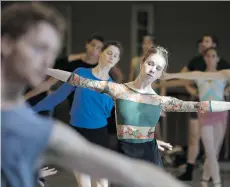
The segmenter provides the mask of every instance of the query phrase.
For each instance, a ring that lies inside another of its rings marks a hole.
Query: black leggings
[[[91,129],[81,128],[72,126],[70,126],[74,129],[89,141],[96,144],[106,148],[110,148],[109,145],[109,136],[107,126],[100,128],[95,129]]]

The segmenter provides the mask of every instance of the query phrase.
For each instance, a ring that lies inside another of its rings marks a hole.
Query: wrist
[[[212,110],[211,101],[202,101],[201,104],[201,111],[206,112],[212,112]]]

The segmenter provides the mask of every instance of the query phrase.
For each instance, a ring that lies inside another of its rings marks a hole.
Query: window
[[[154,34],[154,17],[153,13],[154,9],[153,10],[153,5],[148,3],[149,4],[136,4],[132,5],[132,10],[131,29],[131,53],[132,57],[137,56],[139,56],[141,52],[141,47],[142,37],[147,34],[149,33]]]

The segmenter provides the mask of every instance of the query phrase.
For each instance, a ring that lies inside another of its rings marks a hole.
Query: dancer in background
[[[66,99],[69,95],[73,93],[70,114],[70,125],[78,132],[88,140],[94,143],[109,149],[109,137],[107,125],[108,123],[106,119],[110,117],[113,106],[114,108],[114,103],[111,97],[96,92],[91,90],[72,86],[66,83],[62,85],[59,89],[51,94],[32,108],[37,112],[51,110]],[[105,43],[102,49],[100,49],[100,55],[99,60],[96,67],[92,68],[78,68],[72,71],[75,73],[77,73],[86,78],[97,80],[102,80],[113,81],[109,75],[110,70],[117,64],[120,59],[120,56],[122,52],[122,48],[119,42],[113,41],[109,41]],[[100,185],[104,187],[108,186],[108,181],[105,179],[97,180],[91,179],[88,175],[75,172],[79,187],[91,186],[95,186]]]
[[[191,113],[191,117],[189,125],[189,141],[186,168],[185,172],[180,176],[179,177],[180,180],[185,181],[191,181],[193,177],[193,172],[198,154],[199,154],[200,146],[200,127],[199,120],[197,115],[193,113]],[[193,58],[191,60],[181,71],[182,72],[195,71],[205,71],[207,66],[204,60],[204,51],[209,48],[212,47],[217,47],[218,45],[218,38],[210,34],[204,34],[197,44],[198,44],[198,55],[197,55]],[[191,96],[191,100],[195,101],[199,101],[198,90],[196,86],[195,86],[194,82],[187,82],[189,83],[185,85],[185,87],[187,91]],[[217,65],[217,70],[229,69],[230,68],[230,64],[229,64],[222,58],[221,57]]]
[[[206,187],[208,186],[208,182],[211,176],[215,187],[221,187],[221,180],[218,161],[219,154],[220,148],[221,148],[226,130],[228,113],[226,112],[216,112],[214,113],[210,113],[200,114],[201,132],[201,138],[205,148],[206,156],[203,172],[201,186]],[[167,79],[172,78],[186,78],[190,79],[195,80],[198,87],[199,96],[201,101],[205,100],[209,100],[224,101],[224,97],[225,93],[229,94],[230,90],[230,86],[227,86],[230,80],[229,77],[229,70],[224,70],[217,72],[217,65],[219,61],[219,56],[216,48],[207,48],[204,53],[204,59],[207,65],[206,72],[200,72],[178,73],[165,75]],[[216,77],[209,77],[213,75]]]
[[[97,178],[107,178],[114,182],[127,184],[135,186],[152,187],[182,187],[183,185],[168,174],[148,163],[124,157],[118,154],[92,144],[87,141],[80,135],[64,124],[57,121],[36,115],[24,101],[23,96],[24,88],[28,85],[35,86],[41,83],[45,76],[45,70],[52,65],[59,51],[64,34],[64,28],[65,22],[61,15],[56,11],[46,6],[39,2],[14,3],[4,8],[2,12],[1,51],[2,98],[1,113],[2,120],[1,133],[1,185],[4,187],[33,187],[36,183],[39,168],[42,162],[43,158],[49,163],[57,164],[71,171],[75,170],[86,173]],[[161,183],[157,183],[158,179]]]

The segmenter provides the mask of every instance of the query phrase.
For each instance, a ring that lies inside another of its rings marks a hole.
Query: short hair
[[[87,43],[89,43],[93,40],[97,40],[103,43],[104,43],[104,37],[99,34],[95,33],[93,34],[88,38]]]
[[[104,44],[104,45],[101,51],[103,52],[105,50],[110,46],[114,46],[118,48],[120,52],[120,57],[123,52],[123,48],[120,42],[116,41],[106,41]]]
[[[206,33],[206,35],[205,33],[202,37],[202,42],[205,36],[206,37],[210,37],[212,39],[213,43],[215,43],[217,48],[218,45],[219,47],[219,42],[217,37],[211,34]]]
[[[55,9],[47,6],[42,3],[38,2],[22,2],[18,3],[14,3],[9,5],[4,8],[2,12],[1,31],[1,36],[7,35],[11,37],[13,39],[17,39],[23,35],[33,26],[43,21],[49,24],[55,28],[60,34],[62,36],[64,35],[65,29],[65,21],[62,15]]]
[[[163,71],[164,73],[167,69],[168,65],[168,58],[169,54],[167,50],[164,48],[160,46],[154,46],[150,48],[149,49],[143,58],[141,62],[142,65],[147,59],[150,55],[155,54],[159,54],[165,59],[166,63],[166,64]]]

